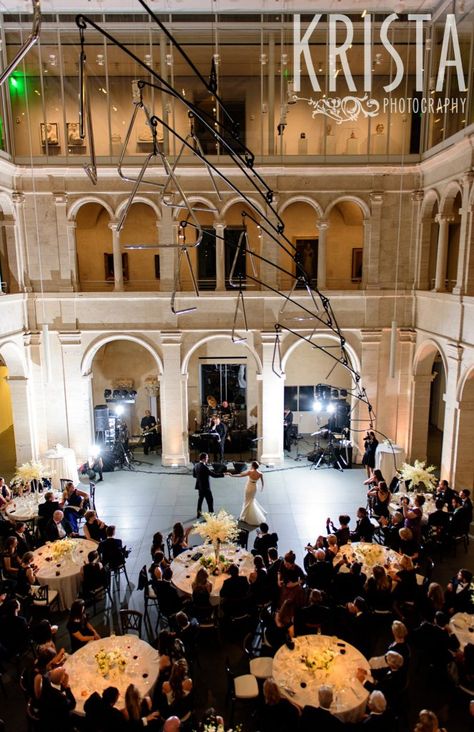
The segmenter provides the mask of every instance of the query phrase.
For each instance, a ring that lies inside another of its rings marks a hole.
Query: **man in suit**
[[[329,711],[331,705],[333,701],[333,691],[331,687],[323,685],[318,688],[319,707],[307,706],[303,707],[302,715],[300,721],[300,732],[313,732],[317,729],[326,732],[336,732],[344,729],[344,724]]]
[[[115,533],[116,527],[113,525],[109,525],[106,529],[106,539],[99,543],[98,550],[99,555],[103,564],[113,568],[122,565],[125,560],[125,548],[123,547],[122,540],[115,538]]]
[[[227,428],[225,424],[221,422],[220,417],[216,416],[214,419],[214,423],[211,429],[211,433],[214,432],[219,436],[216,438],[214,438],[214,457],[215,461],[223,462],[224,458],[225,443],[227,434]]]
[[[291,430],[293,422],[293,414],[290,409],[284,409],[284,449],[290,452],[291,446]]]
[[[269,527],[267,523],[262,522],[257,530],[257,535],[254,542],[254,547],[252,551],[253,556],[260,555],[267,566],[268,564],[268,548],[273,547],[278,548],[278,535],[274,532],[269,534]]]
[[[72,729],[72,720],[70,713],[74,710],[76,703],[74,696],[69,685],[69,678],[63,666],[51,671],[43,677],[39,705],[40,723],[41,729],[50,730],[53,732],[64,732]]]
[[[59,503],[57,501],[53,500],[54,496],[53,492],[49,491],[44,495],[45,501],[38,505],[38,516],[42,518],[47,523],[53,516],[54,512],[60,509]]]
[[[64,517],[64,513],[60,510],[56,510],[48,523],[47,523],[45,532],[47,540],[54,541],[68,537],[75,536],[71,523]]]
[[[193,475],[196,479],[195,488],[198,492],[197,517],[198,519],[201,515],[201,510],[204,498],[206,501],[210,513],[214,512],[213,496],[210,485],[210,477],[219,478],[223,477],[223,475],[215,473],[208,465],[208,453],[201,453],[199,457],[199,462],[195,464],[193,471]]]
[[[233,563],[228,569],[229,578],[225,580],[220,591],[220,596],[223,601],[223,613],[228,617],[235,617],[245,614],[248,610],[248,605],[249,583],[247,577],[239,575],[239,567]]]

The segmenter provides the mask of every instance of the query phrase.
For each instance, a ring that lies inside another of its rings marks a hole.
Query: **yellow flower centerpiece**
[[[75,547],[76,543],[75,541],[71,539],[66,538],[52,543],[50,546],[51,555],[54,560],[60,560],[71,555],[72,552]]]
[[[355,548],[356,559],[369,568],[371,568],[377,564],[384,564],[385,558],[384,549],[379,545],[367,543],[361,543]]]
[[[336,655],[331,649],[325,649],[320,652],[306,653],[301,656],[301,660],[306,667],[310,670],[316,671],[317,670],[322,670],[327,671],[332,663]]]
[[[214,551],[214,557],[213,564],[214,568],[218,568],[221,562],[225,562],[225,557],[220,554],[220,548],[223,543],[232,543],[237,537],[239,532],[237,520],[222,508],[217,514],[215,513],[203,512],[202,517],[203,521],[195,523],[191,532],[199,535],[204,539],[204,543],[213,545]],[[212,568],[208,562],[210,558],[205,558],[204,566],[210,569]]]
[[[105,678],[118,673],[124,673],[127,664],[125,658],[121,652],[116,650],[106,651],[102,647],[95,656],[99,673]]]
[[[400,474],[403,481],[410,481],[410,485],[409,490],[416,491],[420,490],[422,487],[427,492],[434,492],[435,485],[437,480],[435,475],[433,475],[436,468],[432,465],[426,468],[425,469],[426,462],[415,460],[414,465],[404,463],[400,471]]]

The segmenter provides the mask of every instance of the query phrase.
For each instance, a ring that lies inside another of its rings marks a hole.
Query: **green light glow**
[[[13,93],[19,94],[23,94],[25,85],[23,76],[15,75],[9,77],[10,91]]]

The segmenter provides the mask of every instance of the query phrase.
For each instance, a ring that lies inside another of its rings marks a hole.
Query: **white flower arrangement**
[[[74,540],[66,538],[52,543],[50,546],[51,555],[54,560],[59,560],[69,555],[70,556],[76,544]]]
[[[385,558],[384,550],[381,546],[374,544],[361,544],[355,548],[356,560],[359,561],[367,567],[371,568],[377,564],[384,564]]]
[[[237,520],[222,508],[217,514],[206,512],[202,514],[203,521],[197,522],[193,525],[192,533],[200,535],[204,540],[205,543],[216,545],[218,543],[232,543],[238,536],[239,532]]]
[[[424,486],[426,492],[433,492],[437,480],[435,475],[433,475],[436,468],[432,465],[426,468],[425,469],[426,462],[415,460],[414,465],[403,463],[400,473],[402,480],[406,481],[410,481],[410,490],[417,490],[420,485]]]
[[[102,647],[95,656],[99,673],[104,677],[109,676],[111,672],[116,671],[120,673],[124,673],[127,663],[125,658],[121,652],[116,650],[106,651]]]
[[[32,462],[27,462],[16,468],[16,471],[12,482],[26,484],[33,480],[40,480],[44,477],[51,477],[51,472],[39,461],[30,461]]]
[[[332,663],[336,655],[331,649],[326,649],[319,652],[303,654],[300,659],[306,667],[311,670],[323,670],[327,671]]]
[[[233,727],[226,730],[223,724],[219,723],[218,724],[210,723],[203,726],[203,732],[242,732],[242,725],[239,724]]]

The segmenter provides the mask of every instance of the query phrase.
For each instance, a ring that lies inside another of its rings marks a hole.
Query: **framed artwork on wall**
[[[85,146],[85,139],[80,138],[79,129],[79,122],[66,122],[67,138],[67,144],[70,146]]]
[[[296,248],[295,258],[297,262],[303,269],[311,285],[315,287],[317,283],[318,261],[318,237],[307,237],[294,238],[295,249]],[[299,289],[304,288],[304,283],[298,283],[296,287]]]
[[[352,253],[351,282],[362,282],[363,253],[363,248],[352,248]]]
[[[58,123],[40,123],[40,127],[41,141],[42,146],[59,146],[58,129]]]

